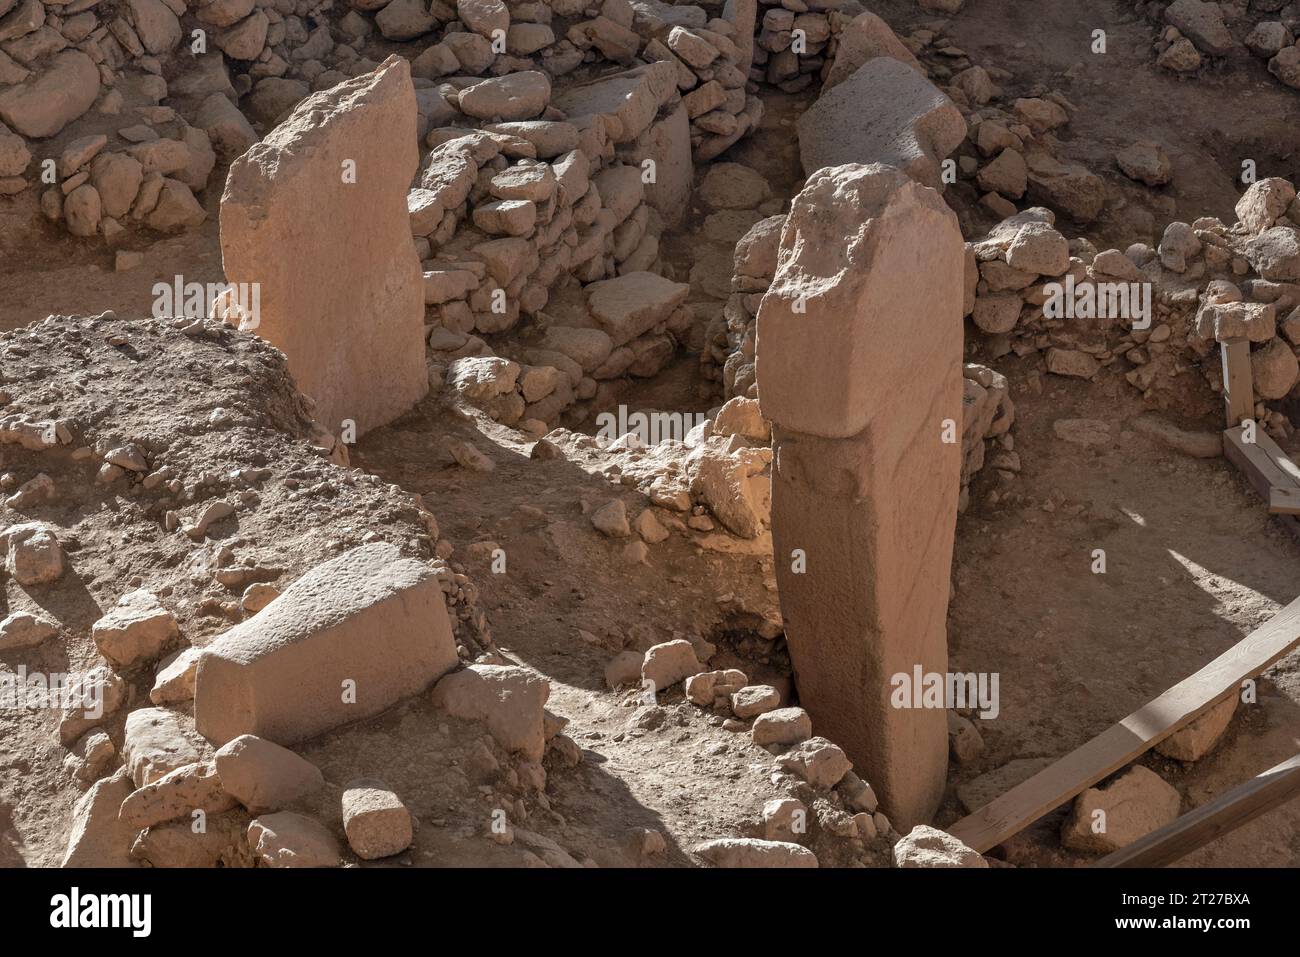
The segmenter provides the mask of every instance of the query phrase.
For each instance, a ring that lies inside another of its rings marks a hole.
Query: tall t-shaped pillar
[[[758,311],[757,380],[762,413],[774,423],[773,532],[780,597],[799,696],[817,731],[843,747],[901,832],[930,820],[942,797],[947,763],[947,721],[943,708],[896,707],[892,693],[900,675],[947,673],[946,616],[961,464],[963,241],[956,217],[938,194],[890,166],[854,164],[818,170],[795,199],[782,234],[777,274]]]

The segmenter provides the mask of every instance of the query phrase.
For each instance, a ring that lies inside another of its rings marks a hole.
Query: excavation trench
[[[443,559],[464,658],[524,667],[550,681],[549,710],[568,719],[567,745],[547,749],[545,786],[474,721],[450,718],[420,695],[377,718],[330,732],[302,748],[331,786],[308,811],[326,823],[338,816],[338,784],[379,773],[422,821],[408,857],[414,864],[564,862],[529,832],[557,841],[569,860],[621,866],[690,865],[700,841],[781,834],[765,807],[775,799],[803,801],[815,824],[807,843],[823,865],[889,865],[893,831],[927,819],[945,827],[1213,658],[1293,596],[1300,558],[1222,461],[1177,454],[1134,425],[1155,407],[1195,431],[1222,417],[1196,356],[1098,328],[1045,327],[1031,308],[1010,333],[966,325],[961,475],[918,509],[914,496],[945,451],[924,457],[895,511],[945,515],[958,502],[944,671],[999,676],[997,719],[930,720],[926,742],[877,758],[855,734],[895,743],[914,733],[883,708],[869,721],[813,701],[810,664],[834,639],[837,666],[889,628],[847,617],[890,601],[859,589],[881,571],[880,544],[835,538],[880,522],[860,513],[886,484],[862,466],[885,439],[824,436],[797,419],[819,395],[848,395],[862,375],[834,388],[835,354],[798,381],[793,413],[772,388],[777,450],[801,445],[806,475],[843,458],[831,486],[777,487],[775,544],[765,518],[771,440],[759,416],[725,418],[703,477],[685,451],[601,448],[601,424],[660,412],[692,425],[733,397],[754,395],[754,319],[775,272],[780,227],[749,236],[758,223],[786,214],[804,182],[796,122],[818,99],[825,47],[801,59],[783,35],[797,26],[792,10],[759,5],[755,28],[762,121],[722,153],[697,162],[680,220],[664,229],[647,264],[641,235],[620,234],[620,256],[688,288],[681,301],[692,321],[668,332],[638,329],[622,346],[671,334],[673,349],[593,392],[575,376],[573,401],[540,408],[536,381],[495,403],[462,401],[446,372],[457,358],[489,358],[470,339],[521,365],[520,378],[548,363],[528,353],[566,304],[563,290],[511,330],[491,330],[491,304],[468,295],[428,304],[447,350],[431,349],[435,391],[348,447],[351,463],[390,488],[382,502],[308,460],[262,518],[217,530],[201,547],[281,569],[286,583],[348,546],[387,536]],[[1106,1],[1026,25],[1014,4],[984,5],[939,25],[902,0],[872,5],[911,43],[935,81],[971,95],[961,112],[1015,127],[1017,98],[1069,100],[1068,123],[1024,140],[1103,178],[1106,206],[1094,221],[1071,219],[1074,194],[1027,192],[1016,207],[1055,206],[1061,241],[1092,237],[1098,247],[1158,242],[1166,222],[1214,214],[1231,224],[1243,156],[1277,177],[1292,173],[1294,94],[1268,78],[1261,64],[1179,80],[1149,66],[1152,26]],[[63,585],[51,607],[67,619],[69,663],[93,658],[90,627],[131,585],[170,590],[187,642],[202,647],[245,614],[227,592],[194,586],[189,544],[128,507],[149,497],[70,472],[57,483],[129,504],[79,520],[72,565],[86,586]],[[146,270],[112,272],[112,255],[35,216],[4,232],[8,246],[30,241],[46,253],[39,270],[14,272],[5,328],[95,304],[140,316],[156,280],[220,281],[217,189],[208,189],[206,223],[149,246]],[[639,666],[612,682],[609,667],[668,642],[688,642],[702,672],[743,671],[748,683],[812,713],[812,733],[845,750],[880,794],[880,808],[802,778],[784,745],[763,752],[726,698],[695,702],[680,683],[647,699]],[[1294,655],[1262,677],[1260,704],[1239,709],[1212,752],[1192,763],[1152,753],[1139,759],[1193,807],[1290,755],[1300,717]],[[3,800],[15,810],[2,850],[32,864],[60,861],[80,794],[49,722],[7,717]],[[1294,862],[1300,811],[1285,808],[1190,857],[1186,863],[1237,866]],[[944,192],[968,240],[978,241],[1010,213],[980,177],[994,158],[976,135],[955,150],[960,179]],[[470,193],[438,269],[454,273],[468,251],[453,241],[481,204],[494,230],[520,209],[489,191],[496,176],[521,177],[520,143],[494,154],[478,140]],[[1072,810],[1062,807],[992,854],[1017,865],[1080,865],[1091,857],[1062,841]],[[1116,150],[1149,135],[1174,151],[1174,185],[1153,192],[1112,170]],[[855,663],[847,684],[820,696],[850,708],[919,658],[909,647],[906,661]],[[933,554],[946,573],[897,585],[933,635],[944,627],[948,561]],[[1115,61],[1085,58],[1071,29],[1089,17],[1108,23]],[[956,414],[930,407],[893,409],[889,419],[926,438]],[[1048,350],[1098,357],[1091,381],[1052,369]],[[583,260],[577,289],[618,278],[621,261]],[[483,822],[504,807],[522,835],[515,846],[492,839]],[[908,763],[924,778],[918,799],[888,780],[890,763]],[[209,354],[187,370],[208,369],[233,409],[233,372]],[[797,576],[790,560],[798,550],[819,571],[838,560],[843,581]],[[688,117],[701,141],[728,127],[719,107]],[[1195,301],[1159,314],[1180,344]],[[6,450],[6,469],[24,483],[43,466]],[[951,515],[934,527],[896,529],[909,544],[953,529]],[[939,288],[913,276],[898,315]],[[133,703],[151,693],[152,669],[128,674]],[[871,393],[845,413],[882,413],[889,397]],[[30,194],[5,211],[10,226],[38,208]],[[439,527],[424,527],[404,493],[419,494]],[[983,262],[997,279],[1013,271],[1005,249]],[[983,87],[971,68],[987,67],[998,94],[982,104]],[[1135,387],[1125,376],[1159,364],[1162,375]],[[1215,132],[1187,128],[1185,116],[1214,116]],[[53,504],[35,515],[69,527],[69,516]],[[124,712],[102,726],[120,747]],[[173,503],[187,522],[207,499]],[[84,128],[114,132],[114,122],[95,113]],[[500,181],[496,190],[533,190],[535,181]],[[817,580],[831,591],[800,599],[798,590]],[[55,418],[61,411],[33,397],[29,409]],[[485,324],[466,330],[457,300]],[[1108,557],[1105,575],[1091,570],[1098,549]],[[882,569],[906,568],[907,549]],[[877,329],[873,348],[898,338]],[[866,492],[846,506],[843,488]],[[1290,414],[1294,398],[1267,407]]]

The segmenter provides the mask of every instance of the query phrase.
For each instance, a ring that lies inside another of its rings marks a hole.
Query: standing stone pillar
[[[317,402],[315,418],[334,436],[346,431],[346,422],[354,423],[356,436],[388,423],[423,399],[429,388],[424,342],[424,280],[411,234],[407,195],[418,167],[417,102],[408,61],[393,55],[376,69],[309,96],[278,126],[231,164],[220,206],[220,240],[227,283],[260,287],[260,313],[239,324],[282,349],[298,387]]]
[[[890,166],[856,164],[820,169],[796,198],[783,230],[777,274],[760,307],[757,323],[757,382],[762,412],[774,423],[773,535],[780,599],[801,703],[812,717],[814,729],[844,748],[901,833],[932,818],[944,790],[948,752],[945,709],[899,708],[890,703],[896,675],[947,672],[946,622],[961,462],[964,245],[956,217],[938,194]]]

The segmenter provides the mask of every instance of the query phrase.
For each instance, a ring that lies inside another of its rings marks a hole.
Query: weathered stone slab
[[[316,868],[337,866],[341,861],[341,849],[335,835],[320,822],[297,813],[284,811],[260,816],[249,823],[247,834],[247,842],[253,853],[265,866],[285,868],[307,867]]]
[[[129,857],[131,843],[137,829],[119,819],[119,809],[132,791],[132,783],[125,767],[111,777],[96,782],[79,801],[74,811],[68,843],[62,863],[64,868],[113,868],[138,866]]]
[[[883,166],[843,166],[815,172],[794,202],[782,234],[777,274],[758,311],[757,372],[762,413],[774,423],[773,531],[782,609],[800,697],[818,732],[841,746],[904,831],[930,819],[943,793],[948,749],[944,709],[898,708],[891,701],[895,676],[947,671],[945,624],[961,462],[960,444],[942,442],[944,419],[961,420],[964,246],[956,218],[937,193]]]
[[[602,78],[568,89],[554,97],[553,104],[567,115],[570,120],[598,115],[603,118],[610,137],[616,143],[632,142],[649,127],[660,107],[666,104],[676,91],[676,72],[671,63],[658,62]]]
[[[196,728],[208,739],[221,745],[242,734],[253,734],[285,746],[382,711],[403,698],[419,692],[458,663],[441,589],[430,565],[404,557],[392,544],[378,543],[358,547],[309,571],[254,617],[229,630],[202,651],[197,669],[194,700]]]
[[[543,678],[521,667],[475,664],[448,676],[435,687],[432,697],[434,704],[457,717],[484,722],[495,739],[505,748],[535,762],[540,761],[545,749],[544,707],[549,695],[549,683]]]
[[[825,80],[824,89],[834,87],[848,78],[869,60],[882,56],[891,57],[909,66],[924,77],[924,69],[911,51],[897,36],[885,21],[874,13],[866,12],[860,14],[848,23],[839,35],[834,60]]]
[[[894,865],[901,868],[961,868],[984,869],[989,867],[988,862],[977,852],[966,846],[959,840],[946,832],[924,825],[918,825],[894,846]]]
[[[143,787],[160,779],[176,769],[206,760],[210,754],[208,746],[194,730],[190,718],[182,713],[164,708],[141,708],[129,713],[125,725],[122,752],[123,764],[128,768],[136,787]]]
[[[215,765],[224,790],[255,814],[278,810],[323,786],[323,776],[317,767],[290,750],[252,735],[242,735],[227,743],[215,753]]]
[[[392,56],[377,69],[306,98],[284,122],[235,161],[228,176],[220,214],[223,263],[229,283],[261,283],[260,318],[254,331],[283,350],[299,387],[317,401],[317,420],[336,434],[346,419],[355,422],[357,435],[384,424],[414,405],[429,389],[423,346],[423,278],[410,233],[406,196],[418,166],[416,98],[406,60]]]
[[[966,121],[952,101],[912,67],[889,56],[874,57],[820,98],[797,121],[801,160],[805,173],[810,174],[821,168],[852,163],[880,163],[900,168],[924,185],[941,188],[941,163],[966,136]]]
[[[747,838],[721,838],[699,844],[691,849],[692,853],[716,867],[725,868],[818,868],[818,860],[813,852],[795,843]]]
[[[1136,764],[1105,787],[1088,788],[1077,797],[1070,815],[1061,827],[1062,843],[1071,850],[1106,853],[1113,852],[1170,823],[1178,817],[1181,805],[1181,797],[1178,791],[1149,769]]]
[[[613,279],[595,282],[585,288],[590,312],[616,346],[629,342],[666,320],[690,293],[690,287],[683,283],[677,283],[651,272],[631,272]]]
[[[81,50],[65,50],[57,55],[28,83],[12,86],[0,93],[0,118],[15,131],[27,137],[43,138],[55,136],[69,123],[82,115],[92,106],[100,88],[100,76],[94,62]]]
[[[674,110],[652,124],[635,142],[620,150],[620,155],[633,166],[644,169],[643,164],[647,159],[654,162],[654,177],[652,182],[645,184],[644,192],[645,200],[661,214],[665,225],[675,225],[688,209],[694,175],[690,138],[691,128],[686,106],[679,104]]]
[[[1234,692],[1182,729],[1157,744],[1155,750],[1164,756],[1187,762],[1197,761],[1211,750],[1223,734],[1236,711],[1239,696]]]

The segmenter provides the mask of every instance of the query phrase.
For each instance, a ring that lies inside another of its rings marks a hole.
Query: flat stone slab
[[[587,286],[588,307],[592,315],[617,347],[647,332],[660,322],[666,321],[676,308],[685,301],[690,292],[689,284],[677,283],[651,272],[631,272],[613,279],[598,281]]]
[[[676,71],[669,62],[658,62],[598,79],[566,90],[553,98],[553,105],[563,111],[570,120],[597,115],[604,117],[610,138],[616,143],[632,142],[649,127],[661,106],[665,105],[676,91]]]
[[[699,844],[690,849],[692,853],[718,868],[818,868],[818,861],[814,853],[795,843],[747,838],[721,838]]]
[[[404,698],[419,692],[459,663],[442,592],[431,566],[405,557],[390,543],[360,546],[309,571],[258,614],[224,633],[201,653],[196,675],[194,708],[197,731],[219,745],[247,733],[286,746],[346,723],[377,714]]]
[[[223,266],[229,283],[260,283],[259,313],[239,323],[283,350],[298,386],[316,401],[316,419],[336,436],[350,419],[358,435],[382,425],[411,408],[429,391],[423,339],[424,279],[411,237],[407,193],[418,167],[416,99],[407,61],[393,56],[376,70],[307,97],[284,122],[232,163],[221,202],[220,225]]]

